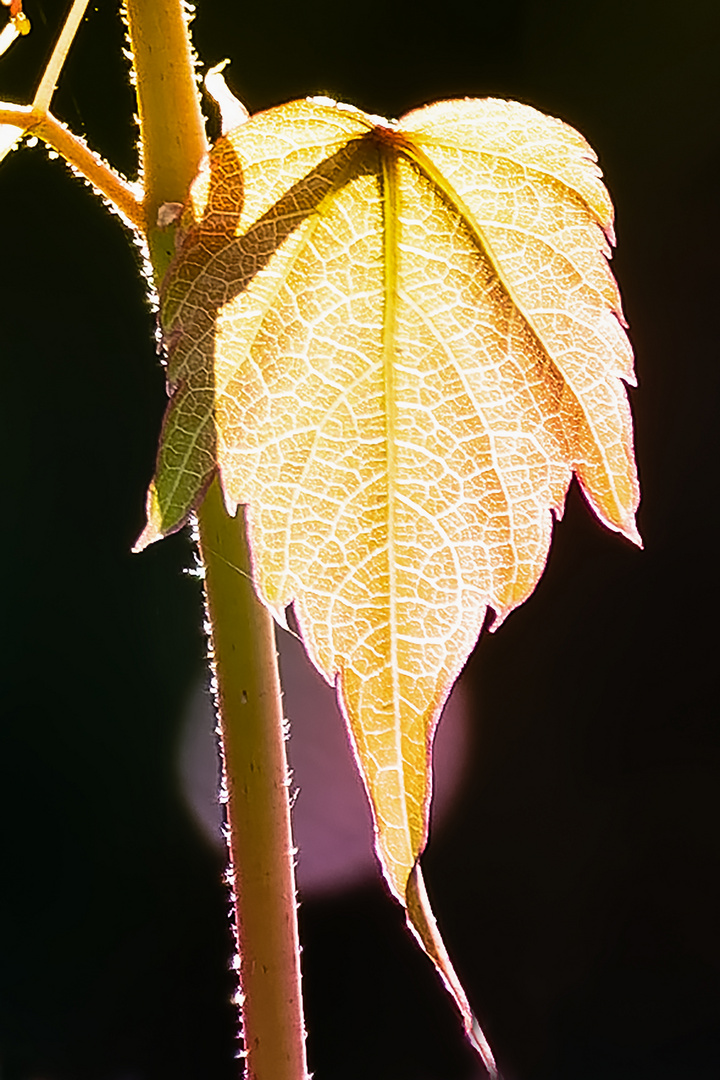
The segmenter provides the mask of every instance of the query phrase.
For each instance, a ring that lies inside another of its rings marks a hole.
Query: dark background
[[[508,1080],[715,1080],[720,1074],[720,945],[717,645],[718,166],[720,9],[714,0],[445,0],[430,10],[416,1],[355,4],[201,0],[195,26],[195,43],[205,65],[232,57],[227,80],[252,110],[318,91],[391,117],[434,98],[463,95],[516,97],[577,126],[597,149],[618,211],[616,270],[624,295],[641,385],[632,395],[642,487],[643,553],[596,523],[574,488],[537,593],[469,661],[474,717],[473,768],[449,819],[431,842],[424,865],[441,927]],[[0,170],[0,327],[3,544],[0,761],[0,1075],[3,1080],[227,1080],[237,1075],[222,860],[197,831],[179,795],[176,764],[180,717],[203,666],[199,585],[182,571],[193,563],[184,534],[133,557],[165,394],[137,254],[119,223],[40,146],[11,154]],[[376,882],[331,899],[305,901],[300,912],[311,1067],[318,1080],[474,1080],[481,1076],[433,971],[404,932],[402,915]],[[118,168],[134,173],[133,102],[115,3],[102,3],[86,19],[55,100],[55,111]],[[0,97],[26,101],[66,4],[26,0],[35,31],[0,61]]]

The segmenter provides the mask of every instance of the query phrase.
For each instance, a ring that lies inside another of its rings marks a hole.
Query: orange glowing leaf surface
[[[230,512],[245,504],[257,593],[282,623],[291,602],[311,659],[337,689],[373,809],[378,851],[390,889],[408,908],[410,921],[456,997],[470,1033],[472,1018],[431,919],[417,861],[427,836],[432,739],[442,706],[478,636],[489,605],[500,621],[532,592],[545,565],[554,517],[560,515],[573,471],[595,513],[605,524],[639,543],[634,517],[638,499],[629,408],[622,380],[632,382],[632,356],[609,266],[613,210],[592,150],[575,130],[524,105],[492,99],[446,101],[420,109],[393,123],[323,99],[294,102],[257,115],[219,140],[195,183],[183,218],[181,247],[163,288],[162,322],[169,353],[170,401],[141,546],[181,526],[217,470]]]

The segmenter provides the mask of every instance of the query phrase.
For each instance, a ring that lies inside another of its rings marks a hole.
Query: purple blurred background
[[[460,780],[423,859],[428,886],[447,943],[508,1080],[716,1080],[720,1073],[720,958],[718,849],[720,749],[717,700],[718,392],[720,6],[713,0],[450,0],[432,10],[408,3],[242,5],[230,0],[201,0],[195,38],[204,65],[232,57],[227,80],[253,111],[305,93],[325,93],[388,116],[448,95],[516,97],[577,126],[597,149],[618,211],[615,261],[638,361],[639,387],[632,395],[641,476],[643,553],[599,527],[574,488],[537,592],[495,635],[484,635],[465,672]],[[136,256],[119,224],[39,146],[12,154],[0,167],[4,600],[0,735],[0,1077],[7,1080],[227,1080],[238,1075],[222,856],[189,812],[180,776],[189,718],[204,678],[200,591],[184,533],[133,557],[165,396]],[[310,1061],[317,1080],[480,1080],[450,1002],[372,866],[365,839],[363,876],[350,888],[317,891],[310,867],[300,910]],[[122,55],[123,31],[112,2],[89,14],[56,97],[55,111],[120,169],[134,171],[133,99]],[[0,60],[0,96],[27,100],[66,0],[26,0],[34,31]],[[310,784],[299,779],[298,815],[308,805]],[[343,741],[328,717],[328,740]]]

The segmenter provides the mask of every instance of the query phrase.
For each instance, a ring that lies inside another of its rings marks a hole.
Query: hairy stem
[[[141,232],[144,228],[144,218],[143,207],[132,187],[111,169],[95,154],[88,148],[86,144],[49,113],[30,126],[32,132],[54,149],[78,172],[93,185],[132,226]]]
[[[255,1080],[307,1080],[301,995],[293,859],[282,706],[272,617],[256,598],[250,579],[250,559],[243,523],[228,516],[215,480],[198,512],[201,554],[206,568],[206,602],[210,621],[226,777],[240,967],[243,1027],[248,1078]],[[145,189],[144,211],[151,256],[158,282],[169,259],[168,237],[155,227],[158,208],[165,202],[183,202],[206,147],[182,0],[128,0],[128,22],[137,83]]]
[[[138,198],[133,187],[90,150],[86,144],[49,113],[39,113],[30,106],[14,105],[2,102],[0,106],[0,125],[16,126],[19,132],[32,133],[58,152],[74,169],[94,186],[127,221],[135,229],[144,231],[145,214],[142,202]]]
[[[146,235],[158,285],[173,254],[172,235],[157,227],[158,210],[164,202],[184,202],[207,146],[194,69],[186,18],[180,0],[127,0],[128,26],[137,83],[138,108],[141,136],[141,161],[144,189],[143,209]]]
[[[213,642],[221,720],[240,958],[240,978],[248,1076],[255,1080],[306,1080],[306,1071],[286,753],[273,623],[254,593],[242,510],[236,519],[228,518],[217,481],[212,485],[198,515],[201,552],[206,571],[207,610],[213,627]]]
[[[50,113],[49,108],[62,69],[90,0],[74,0],[40,81],[31,106],[0,102],[0,125],[14,126],[24,133],[30,131],[54,149],[79,173],[93,185],[134,228],[143,231],[145,223],[144,209],[133,188],[87,147],[84,141],[76,136]]]

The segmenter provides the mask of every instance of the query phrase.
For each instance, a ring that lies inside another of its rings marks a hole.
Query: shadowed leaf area
[[[573,471],[597,517],[635,542],[638,495],[629,409],[622,380],[632,382],[632,354],[624,329],[618,290],[608,267],[614,213],[591,148],[575,130],[522,104],[491,99],[447,101],[413,111],[395,124],[322,99],[298,101],[258,114],[219,140],[193,186],[181,225],[181,247],[164,283],[161,316],[168,352],[169,403],[141,547],[183,525],[217,470],[230,513],[245,505],[258,594],[282,623],[291,602],[310,657],[338,692],[373,809],[379,854],[390,889],[408,907],[411,922],[453,989],[469,1031],[473,1021],[433,925],[417,861],[427,839],[431,740],[444,702],[478,636],[489,606],[500,621],[532,592],[546,561],[554,515],[559,516]]]

